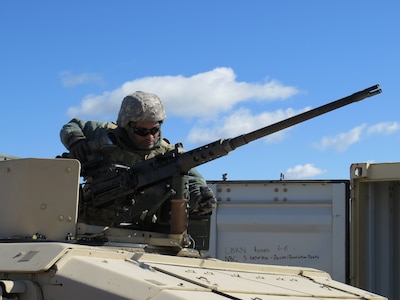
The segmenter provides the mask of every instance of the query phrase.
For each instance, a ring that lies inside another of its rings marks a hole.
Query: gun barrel
[[[186,173],[192,168],[208,162],[215,159],[226,155],[233,150],[239,147],[255,140],[276,132],[297,124],[320,115],[352,103],[356,102],[375,95],[381,93],[381,89],[379,89],[379,85],[375,85],[368,88],[341,99],[332,102],[308,111],[257,130],[252,132],[228,139],[222,139],[189,151],[179,156],[177,164],[174,168],[178,168],[182,173]],[[148,182],[147,178],[144,182]]]
[[[271,134],[284,129],[318,116],[339,108],[347,105],[367,98],[378,94],[382,92],[378,85],[379,84],[375,85],[338,100],[332,102],[316,108],[281,121],[246,134],[233,138],[229,140],[229,145],[232,150],[243,145],[260,138]]]

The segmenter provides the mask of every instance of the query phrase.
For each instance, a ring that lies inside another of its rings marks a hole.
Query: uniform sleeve
[[[60,132],[60,139],[64,146],[68,149],[72,144],[81,139],[87,139],[92,151],[97,149],[104,142],[103,140],[107,138],[106,134],[108,130],[116,128],[116,124],[111,122],[93,121],[88,121],[86,122],[81,119],[75,118],[63,126]],[[96,145],[96,147],[93,146]]]
[[[190,205],[193,206],[192,202],[197,200],[201,195],[200,191],[200,187],[205,186],[207,186],[206,180],[204,178],[196,168],[192,168],[189,172],[189,188],[190,198],[191,202]]]
[[[68,149],[75,142],[81,139],[82,139],[86,138],[85,137],[84,131],[85,123],[82,119],[73,118],[75,119],[73,119],[63,126],[60,132],[60,138],[63,145]]]

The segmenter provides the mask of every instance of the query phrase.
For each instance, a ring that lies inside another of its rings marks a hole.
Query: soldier
[[[77,159],[83,164],[101,158],[105,164],[121,164],[130,166],[168,151],[174,148],[162,136],[161,128],[166,115],[163,105],[158,96],[154,94],[138,91],[126,96],[122,102],[116,123],[112,122],[86,121],[75,118],[63,126],[60,133],[60,137],[63,144],[70,152],[70,156]],[[189,173],[190,214],[209,214],[216,205],[215,197],[207,187],[206,181],[194,167]],[[83,201],[80,201],[79,222],[98,225],[119,225],[113,223],[115,216],[120,208],[115,204],[102,208],[94,208],[88,199],[85,199],[85,193],[83,193]],[[90,189],[90,178],[86,178],[85,190]]]

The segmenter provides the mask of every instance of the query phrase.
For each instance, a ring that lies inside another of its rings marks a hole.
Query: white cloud
[[[379,134],[381,133],[386,135],[398,131],[400,128],[399,123],[397,122],[381,122],[383,123],[378,123],[369,127],[367,131],[369,135],[370,134],[375,134],[375,133]]]
[[[366,127],[366,123],[356,127],[347,132],[338,134],[339,135],[328,137],[323,137],[320,142],[316,143],[315,142],[315,146],[321,150],[324,150],[331,147],[335,149],[336,151],[341,152],[345,151],[345,150],[353,144],[359,141],[361,135],[363,131]]]
[[[121,100],[128,93],[124,93],[123,89],[119,89],[112,92],[106,92],[99,96],[93,95],[88,95],[82,99],[80,107],[70,107],[68,110],[68,115],[72,117],[87,115],[101,117],[105,116],[114,115],[116,120]]]
[[[315,147],[321,150],[325,150],[329,148],[334,148],[337,152],[342,152],[352,145],[362,140],[366,135],[379,134],[387,135],[391,134],[400,130],[399,122],[383,122],[367,127],[366,123],[358,126],[345,133],[341,133],[335,136],[327,137],[323,137],[320,142],[314,144]]]
[[[102,78],[99,74],[93,73],[85,73],[74,75],[69,71],[64,71],[60,73],[61,80],[64,87],[73,87],[84,84],[95,82],[100,83],[102,82]]]
[[[207,122],[201,125],[198,125],[191,129],[188,137],[188,141],[194,143],[202,143],[214,141],[222,137],[234,137],[242,134],[251,132],[258,129],[280,121],[308,110],[308,108],[298,111],[292,109],[280,110],[273,112],[264,112],[256,115],[252,115],[251,111],[245,108],[241,108],[230,114],[224,117],[222,117],[212,122]],[[265,138],[265,141],[270,143],[279,142],[284,138],[286,130],[283,130],[270,135]]]
[[[314,177],[322,174],[326,172],[326,170],[324,170],[317,168],[312,164],[307,163],[309,164],[301,165],[296,165],[295,167],[287,169],[285,173],[284,174],[284,179],[305,179]]]
[[[111,111],[116,115],[118,112],[120,104],[124,96],[137,90],[147,91],[157,94],[161,98],[165,105],[168,114],[173,115],[195,117],[209,117],[228,110],[232,108],[236,104],[250,100],[266,101],[279,100],[285,99],[298,93],[297,89],[293,87],[284,85],[274,80],[262,83],[254,83],[240,82],[236,80],[236,76],[231,68],[226,68],[220,67],[207,72],[197,74],[190,77],[178,76],[167,76],[147,77],[130,81],[125,83],[119,88],[113,91],[106,92],[101,95],[89,95],[82,99],[80,107],[70,107],[67,113],[71,116],[94,115],[98,116],[109,115]]]

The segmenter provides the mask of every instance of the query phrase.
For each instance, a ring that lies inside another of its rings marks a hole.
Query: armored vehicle
[[[95,205],[107,205],[121,194],[133,196],[136,201],[126,215],[131,218],[122,220],[116,227],[90,225],[78,222],[78,209],[82,188],[81,176],[85,168],[78,160],[67,158],[44,159],[40,158],[19,158],[1,155],[0,171],[0,299],[40,300],[47,299],[255,299],[387,299],[370,292],[333,280],[329,274],[317,269],[305,267],[262,265],[222,261],[208,257],[204,247],[207,237],[201,229],[208,216],[189,219],[187,213],[187,173],[190,168],[225,155],[236,148],[261,137],[359,100],[380,93],[377,85],[360,92],[283,121],[232,139],[220,140],[185,153],[178,144],[175,151],[134,166],[113,166],[92,170],[96,174],[107,174],[107,180],[102,180],[103,176],[94,176],[90,186]],[[152,210],[154,205],[160,207],[160,200],[170,203],[170,219],[168,231],[149,231],[137,226]]]

